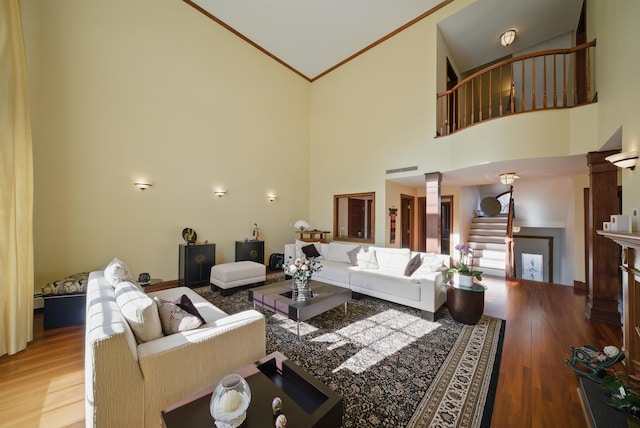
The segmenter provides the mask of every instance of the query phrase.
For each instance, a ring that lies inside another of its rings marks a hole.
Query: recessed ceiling
[[[435,7],[446,6],[451,0],[192,0],[183,0],[200,9],[217,21],[307,79],[313,80],[424,16]],[[438,24],[440,30],[456,64],[463,72],[574,30],[578,21],[583,0],[478,0]],[[508,48],[501,47],[498,39],[501,32],[514,27],[519,32],[516,41]]]

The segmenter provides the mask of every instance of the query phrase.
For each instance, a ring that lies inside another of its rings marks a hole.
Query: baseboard
[[[35,293],[34,296],[34,302],[33,306],[34,310],[41,309],[45,308],[44,307],[44,300],[41,293]]]
[[[582,281],[575,281],[574,279],[574,288],[580,290],[588,291],[588,286],[587,288],[586,282]]]

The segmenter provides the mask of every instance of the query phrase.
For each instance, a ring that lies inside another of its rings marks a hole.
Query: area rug
[[[367,297],[348,302],[347,315],[341,306],[300,324],[300,341],[296,334],[296,323],[287,318],[259,308],[266,317],[267,354],[278,350],[342,396],[344,404],[343,426],[347,428],[356,427],[489,427],[504,331],[504,321],[484,316],[476,326],[469,326],[453,321],[445,307],[438,315],[437,321],[431,322],[422,319],[418,310],[374,298]],[[226,312],[233,313],[253,307],[245,289],[228,296],[223,296],[204,287],[194,290]]]

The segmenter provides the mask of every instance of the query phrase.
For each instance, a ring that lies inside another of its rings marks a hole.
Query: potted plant
[[[602,380],[601,387],[611,393],[611,400],[609,405],[623,412],[627,416],[628,427],[640,427],[640,376],[630,374],[629,375],[611,370]],[[632,359],[633,365],[640,366],[640,362]]]
[[[472,286],[474,276],[478,281],[482,281],[482,272],[473,269],[473,258],[472,254],[473,250],[465,244],[459,244],[454,247],[459,253],[459,265],[455,267],[449,268],[446,272],[447,278],[454,274],[453,281],[459,285],[466,286]]]

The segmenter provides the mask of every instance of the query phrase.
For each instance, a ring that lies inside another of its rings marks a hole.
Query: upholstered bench
[[[86,300],[86,288],[88,277],[88,272],[75,274],[63,279],[54,281],[44,286],[41,291],[44,302],[44,328],[47,329],[78,325],[83,325],[85,322]]]
[[[250,284],[263,284],[266,277],[266,266],[262,264],[250,261],[241,261],[214,265],[211,269],[210,277],[211,289],[215,292],[215,286],[219,288],[222,295],[227,295],[231,293],[234,288]]]

